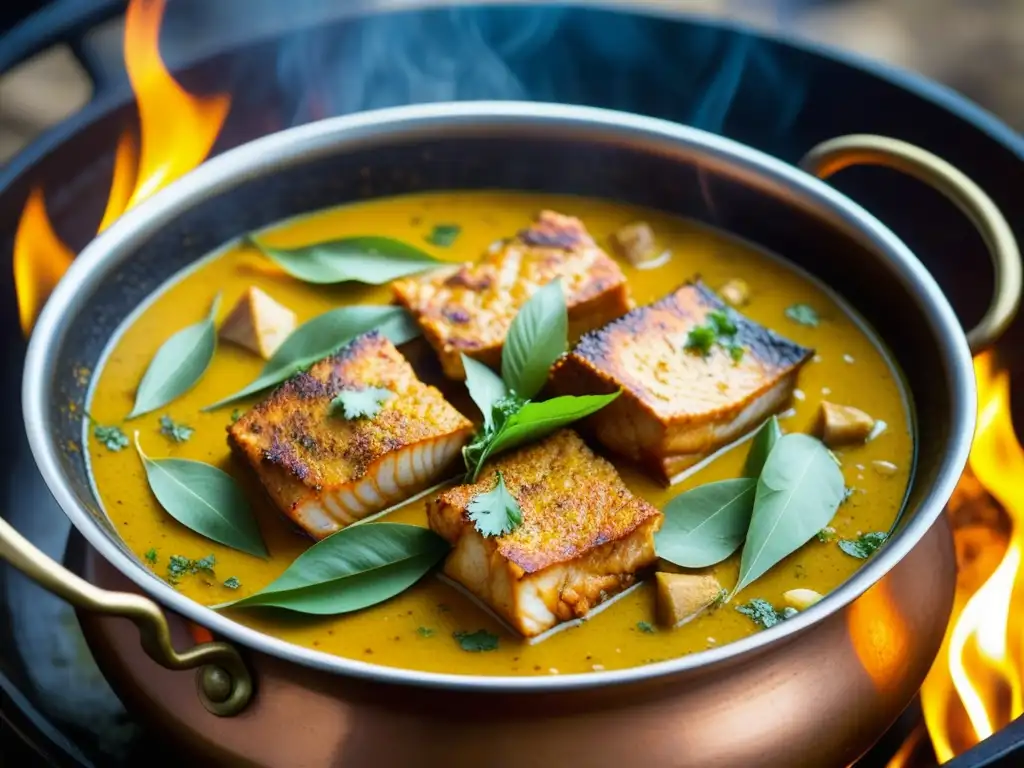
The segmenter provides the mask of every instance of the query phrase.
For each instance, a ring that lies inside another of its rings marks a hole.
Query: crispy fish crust
[[[431,485],[453,461],[472,432],[472,424],[435,389],[422,383],[391,341],[374,331],[356,338],[337,353],[313,365],[308,371],[296,374],[229,428],[229,444],[249,461],[278,507],[312,537],[320,539],[364,517],[403,500]],[[342,390],[361,389],[378,386],[394,393],[375,417],[349,420],[331,410],[331,402]]]
[[[427,503],[428,525],[455,547],[445,563],[445,575],[462,584],[526,637],[538,635],[558,623],[586,615],[594,607],[634,583],[636,571],[655,563],[653,536],[662,523],[662,513],[627,489],[611,463],[595,455],[575,432],[564,429],[539,442],[487,463],[478,482],[449,489]],[[502,537],[483,538],[468,517],[469,502],[478,494],[492,490],[499,469],[507,487],[521,507],[523,522],[515,531]]]
[[[469,263],[394,282],[392,287],[399,302],[410,310],[439,356],[446,376],[455,379],[465,379],[460,353],[497,367],[500,363],[502,347],[510,325],[520,308],[539,288],[560,277],[564,283],[572,336],[599,326],[629,310],[628,284],[617,263],[598,247],[579,219],[544,210],[527,229],[491,250],[478,263]]]
[[[736,338],[746,350],[737,363],[726,350],[715,344],[707,357],[685,349],[689,331],[706,321],[707,313],[726,307],[714,292],[699,282],[685,285],[655,303],[634,310],[598,330],[585,335],[570,354],[556,362],[548,385],[555,394],[597,394],[623,390],[615,401],[586,420],[585,424],[607,448],[650,466],[668,484],[680,472],[739,437],[782,408],[791,397],[799,370],[814,353],[732,311],[731,315],[738,329]]]

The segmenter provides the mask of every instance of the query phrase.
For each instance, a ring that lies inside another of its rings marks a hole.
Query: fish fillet
[[[512,321],[522,306],[537,290],[560,276],[563,281],[572,337],[610,321],[630,309],[627,282],[617,263],[596,244],[579,219],[544,210],[528,228],[486,253],[480,261],[438,270],[420,276],[395,281],[392,286],[398,300],[410,311],[424,331],[424,335],[439,356],[445,376],[464,380],[461,352],[496,368],[500,365],[502,347]]]
[[[737,329],[735,340],[744,347],[742,358],[736,362],[726,349],[716,344],[706,357],[685,348],[691,329],[706,322],[708,313],[727,309],[718,296],[700,282],[685,285],[655,303],[637,309],[583,337],[572,351],[554,365],[548,387],[556,394],[597,394],[623,390],[617,399],[583,423],[608,449],[647,465],[666,483],[690,466],[752,429],[786,405],[792,395],[800,368],[812,357],[813,351],[788,340],[733,311],[729,313]]]
[[[653,537],[663,521],[660,511],[628,490],[611,464],[593,453],[573,430],[560,430],[543,441],[518,450],[486,464],[479,482],[450,489],[428,502],[427,513],[430,527],[454,545],[444,567],[445,575],[461,584],[527,637],[538,635],[559,623],[586,616],[590,610],[634,583],[636,572],[655,563]],[[516,498],[522,511],[522,525],[506,536],[484,538],[468,517],[469,502],[478,494],[493,490],[499,469],[510,493]]]
[[[356,521],[415,495],[441,478],[472,433],[473,425],[434,388],[419,381],[410,365],[388,339],[373,331],[356,338],[338,352],[291,378],[229,428],[229,440],[234,450],[248,460],[277,506],[313,538],[321,539]],[[330,404],[342,390],[360,390],[369,387],[383,388],[393,393],[373,418],[346,419]]]

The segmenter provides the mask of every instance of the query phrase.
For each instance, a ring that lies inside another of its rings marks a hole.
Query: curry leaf
[[[478,494],[471,499],[467,508],[467,516],[481,535],[486,538],[506,535],[512,532],[522,524],[522,511],[516,499],[507,489],[501,471],[496,471],[497,480],[494,488],[490,491]]]
[[[751,478],[739,478],[705,484],[677,496],[664,508],[664,522],[654,539],[657,556],[678,566],[690,568],[701,568],[723,561],[735,552],[743,542],[751,519],[757,482]]]
[[[150,487],[161,506],[173,517],[188,528],[220,544],[254,555],[265,557],[267,552],[258,527],[244,495],[232,477],[218,468],[201,462],[182,459],[151,459],[143,451],[136,431],[135,444],[145,469]]]
[[[621,394],[617,392],[604,395],[564,396],[537,403],[527,402],[516,410],[496,429],[484,435],[484,444],[471,454],[466,454],[471,480],[475,481],[483,465],[491,455],[517,447],[531,441],[540,439],[560,428],[585,417],[601,409]]]
[[[567,350],[568,316],[562,282],[559,278],[538,289],[520,309],[513,320],[507,334],[502,354],[501,376],[507,387],[527,400],[537,394],[546,382],[550,368],[556,359]]]
[[[769,455],[782,434],[777,417],[773,415],[761,426],[753,438],[751,444],[745,464],[743,473],[746,478],[758,478]]]
[[[417,581],[448,553],[449,547],[445,540],[429,529],[413,525],[389,523],[367,523],[346,528],[315,544],[298,557],[275,581],[253,595],[218,607],[278,607],[305,614],[332,615],[355,611],[384,601],[404,591]]]
[[[216,334],[214,321],[220,305],[220,294],[218,293],[206,318],[177,332],[161,345],[148,367],[137,390],[134,406],[128,418],[133,418],[163,407],[192,388],[200,379],[210,364],[216,348]]]
[[[257,379],[239,391],[203,409],[209,411],[274,386],[329,355],[356,336],[374,329],[391,340],[396,345],[404,343],[419,335],[420,331],[403,308],[391,306],[356,305],[331,310],[308,321],[294,330],[266,363]]]
[[[493,428],[493,406],[508,394],[507,389],[502,379],[486,365],[467,356],[462,353],[462,361],[466,376],[466,383],[469,394],[483,415],[485,429]]]
[[[441,263],[429,254],[409,244],[392,238],[380,236],[360,236],[327,241],[291,249],[271,247],[250,237],[248,241],[289,274],[302,281],[315,284],[330,284],[346,282],[357,282],[373,285],[382,285],[395,279],[436,267]]]
[[[867,559],[872,555],[885,543],[888,538],[888,534],[884,532],[870,532],[861,535],[855,540],[842,539],[838,543],[839,548],[846,554],[857,559]]]
[[[789,434],[780,438],[768,456],[758,480],[752,516],[741,558],[739,581],[731,594],[736,594],[812,538],[829,523],[841,502],[845,487],[843,475],[822,443],[813,437],[801,434]]]
[[[332,401],[331,405],[333,412],[342,414],[345,419],[352,420],[362,418],[372,419],[377,416],[381,409],[383,403],[394,397],[394,393],[387,389],[375,387],[367,387],[359,390],[343,390]]]

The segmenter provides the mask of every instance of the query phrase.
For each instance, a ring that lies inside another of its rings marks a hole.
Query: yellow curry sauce
[[[859,447],[836,450],[852,497],[841,506],[832,524],[841,538],[890,529],[902,504],[913,460],[910,416],[898,374],[876,341],[821,288],[792,269],[724,235],[667,215],[604,201],[573,197],[497,192],[456,192],[405,196],[342,207],[286,223],[262,235],[267,244],[293,247],[333,238],[372,234],[406,240],[446,260],[473,261],[496,239],[516,233],[543,207],[580,217],[598,242],[604,243],[620,227],[639,218],[647,221],[674,256],[665,266],[641,271],[621,261],[637,305],[654,301],[697,273],[714,289],[737,277],[749,283],[753,300],[741,312],[818,353],[801,372],[792,414],[781,421],[784,431],[812,431],[821,399],[862,409],[889,426],[881,435]],[[303,647],[379,664],[426,671],[492,675],[541,675],[619,669],[719,646],[759,631],[758,625],[732,608],[756,596],[781,607],[785,590],[801,587],[827,593],[848,578],[863,562],[816,538],[775,567],[732,601],[674,630],[654,628],[654,588],[648,582],[589,620],[532,646],[503,628],[473,603],[431,575],[400,596],[360,612],[334,617],[310,617],[279,610],[228,610],[230,618]],[[212,605],[243,597],[267,585],[312,543],[272,506],[252,472],[230,453],[225,436],[234,405],[204,414],[200,410],[255,379],[264,361],[235,345],[220,343],[209,370],[195,388],[166,408],[121,425],[129,436],[137,429],[147,455],[202,460],[230,472],[245,487],[271,556],[265,561],[214,543],[176,522],[161,508],[150,491],[140,459],[132,448],[113,453],[89,437],[91,467],[103,506],[128,546],[159,576],[166,578],[169,556],[216,557],[215,578],[203,573],[183,577],[176,588],[199,603]],[[132,408],[135,390],[156,350],[173,332],[204,317],[216,292],[223,291],[221,319],[249,285],[256,285],[296,312],[300,322],[347,303],[384,304],[392,300],[389,286],[313,286],[288,277],[252,248],[233,245],[166,288],[123,330],[100,371],[88,410],[98,424],[120,424]],[[702,483],[739,476],[748,448],[743,443],[669,490],[623,462],[615,461],[629,487],[661,509],[675,495]],[[466,652],[452,634],[480,629],[501,635],[496,652]],[[159,433],[159,418],[165,414],[196,429],[190,440],[176,444]],[[822,316],[819,327],[803,326],[785,317],[784,310],[795,303],[810,303]],[[450,248],[433,247],[424,239],[437,224],[459,224],[461,233]],[[391,513],[386,520],[427,525],[422,500]],[[423,340],[402,347],[416,367],[438,368]],[[738,554],[710,569],[727,588],[736,582]],[[463,386],[431,380],[464,409],[468,399],[454,396]],[[882,474],[871,467],[876,459],[896,464],[895,474]],[[235,591],[221,584],[232,576],[241,584]],[[155,565],[143,558],[155,548]],[[236,405],[245,409],[260,396]]]

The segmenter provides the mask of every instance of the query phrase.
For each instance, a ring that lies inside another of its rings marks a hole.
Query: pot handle
[[[851,134],[826,141],[815,146],[798,163],[802,169],[822,179],[848,167],[858,165],[885,166],[905,173],[927,184],[947,197],[969,218],[983,237],[994,266],[994,294],[986,313],[978,324],[966,334],[972,352],[977,353],[994,343],[1012,321],[1018,310],[1021,298],[1022,280],[1021,255],[1009,224],[988,195],[966,175],[944,160],[912,144],[883,136],[864,134]]]
[[[252,678],[238,650],[225,642],[202,643],[182,652],[176,651],[172,645],[169,626],[161,608],[152,600],[136,594],[103,590],[74,574],[36,548],[7,522],[0,517],[0,557],[48,590],[80,610],[130,619],[139,630],[142,646],[151,659],[165,668],[176,671],[198,668],[196,679],[199,697],[206,709],[215,715],[229,717],[240,713],[249,703],[253,691]]]

